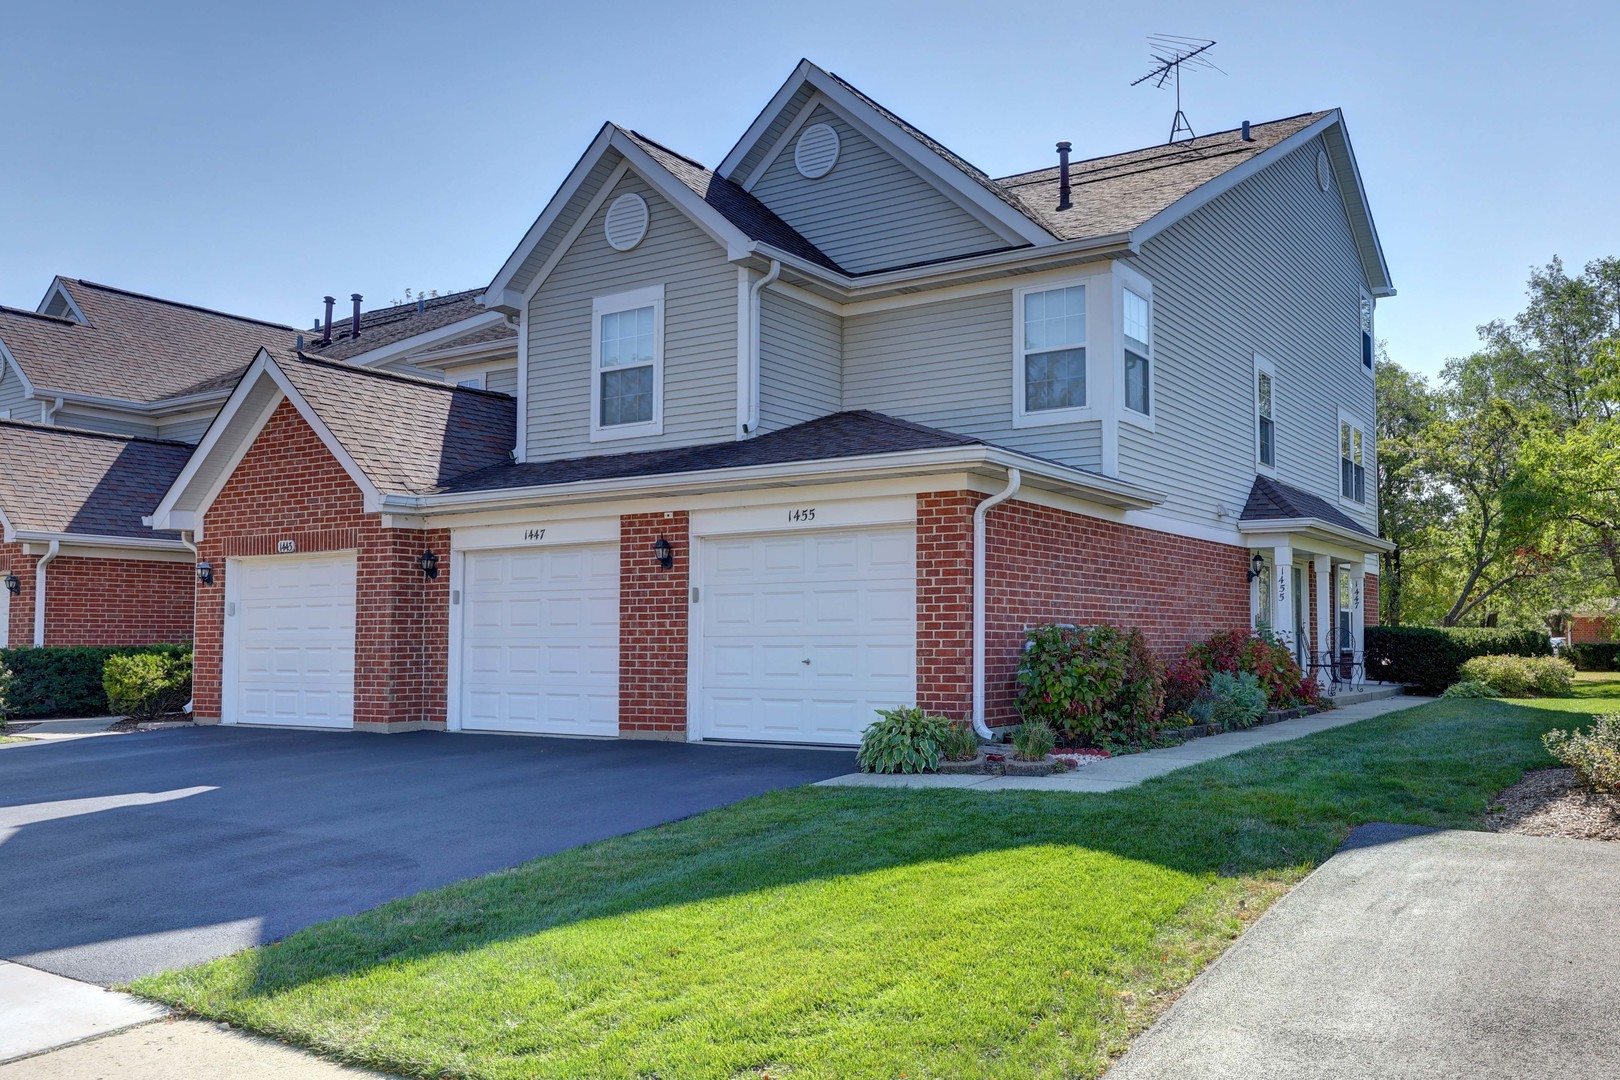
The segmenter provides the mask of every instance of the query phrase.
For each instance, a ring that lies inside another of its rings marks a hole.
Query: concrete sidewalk
[[[120,1080],[199,1080],[228,1077],[232,1080],[363,1080],[384,1075],[344,1066],[271,1040],[239,1032],[224,1025],[195,1020],[171,1020],[146,1024],[43,1054],[0,1065],[0,1080],[93,1080],[116,1077]]]
[[[1528,1076],[1604,1080],[1620,1075],[1620,998],[1614,993],[1620,964],[1620,843],[1367,825],[1353,833],[1350,843],[1277,904],[1201,975],[1180,999],[1109,1072],[1106,1080],[1439,1080],[1519,1080]]]
[[[979,791],[1036,790],[1076,792],[1105,792],[1130,787],[1181,768],[1235,754],[1254,747],[1291,740],[1428,703],[1434,698],[1404,696],[1371,700],[1275,724],[1191,740],[1177,746],[1116,757],[1064,773],[1043,777],[1012,777],[977,775],[912,774],[908,775],[852,773],[821,781],[819,786],[938,788],[963,788]]]

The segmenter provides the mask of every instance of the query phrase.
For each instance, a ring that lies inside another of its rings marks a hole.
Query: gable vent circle
[[[840,140],[838,134],[829,124],[815,123],[806,127],[797,140],[795,151],[795,163],[801,175],[809,179],[816,179],[827,175],[837,162],[840,150]]]
[[[1329,160],[1324,151],[1319,151],[1316,161],[1316,179],[1319,189],[1323,192],[1329,191],[1331,184],[1331,172]]]
[[[609,245],[619,251],[628,251],[636,247],[645,237],[649,222],[649,211],[645,200],[635,192],[619,195],[611,204],[604,219],[604,234]]]

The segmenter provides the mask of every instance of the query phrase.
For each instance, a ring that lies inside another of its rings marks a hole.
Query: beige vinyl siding
[[[196,444],[200,441],[216,414],[207,413],[198,415],[191,415],[159,422],[156,435],[160,438]]]
[[[767,432],[840,411],[841,403],[841,318],[767,288],[761,297],[760,432]]]
[[[807,123],[827,123],[837,131],[842,146],[835,166],[827,176],[812,180],[799,174],[794,158],[797,136],[785,144],[750,192],[845,269],[852,272],[863,272],[1008,247],[1007,241],[899,160],[821,104],[816,106]]]
[[[723,249],[633,173],[623,178],[531,300],[527,311],[528,375],[527,458],[531,460],[586,454],[618,453],[735,438],[736,429],[737,275]],[[664,286],[663,435],[590,442],[593,298],[656,285]],[[629,252],[614,251],[603,237],[602,220],[612,199],[625,192],[639,193],[647,202],[651,221],[644,241]]]
[[[443,381],[445,377],[443,370],[429,367],[420,367],[407,358],[401,358],[384,363],[375,369],[410,376],[429,379],[435,381]]]
[[[1367,506],[1343,506],[1338,499],[1338,410],[1342,407],[1360,418],[1369,436],[1374,429],[1374,381],[1361,365],[1358,303],[1364,276],[1336,187],[1323,194],[1314,178],[1318,139],[1247,180],[1149,241],[1130,265],[1153,281],[1155,312],[1156,395],[1154,432],[1121,424],[1120,476],[1168,493],[1165,510],[1208,523],[1219,508],[1240,509],[1256,474],[1252,357],[1257,351],[1275,363],[1276,475],[1283,482],[1328,499],[1369,530],[1377,531],[1370,456]]]
[[[0,413],[9,409],[9,418],[28,421],[39,421],[41,414],[41,403],[36,399],[27,398],[23,380],[9,362],[0,362]]]
[[[54,414],[53,423],[58,426],[70,427],[121,435],[138,436],[151,438],[158,436],[158,427],[155,422],[136,416],[106,412],[76,409],[71,406],[65,406]]]
[[[516,396],[517,390],[517,370],[515,366],[488,371],[485,375],[485,389],[495,392]]]
[[[1100,468],[1101,427],[1098,421],[1025,428],[1012,427],[1013,367],[1012,294],[1010,290],[849,317],[844,322],[844,408],[869,409],[991,441],[1013,449],[1046,456],[1077,468]]]

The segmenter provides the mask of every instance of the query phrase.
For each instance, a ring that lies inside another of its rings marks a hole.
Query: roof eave
[[[185,552],[190,550],[181,540],[156,537],[150,538],[62,531],[15,529],[7,537],[8,541],[43,543],[56,542],[86,547],[100,547],[159,552]]]
[[[1272,533],[1304,534],[1358,547],[1365,552],[1387,552],[1395,550],[1394,544],[1372,534],[1344,527],[1317,517],[1298,517],[1292,518],[1258,519],[1239,519],[1238,530],[1245,535]]]

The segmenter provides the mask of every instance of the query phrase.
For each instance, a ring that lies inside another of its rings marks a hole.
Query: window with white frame
[[[1265,469],[1274,469],[1276,464],[1275,370],[1270,361],[1257,356],[1255,360],[1255,399],[1257,464]]]
[[[484,384],[483,374],[481,374],[458,379],[456,383],[457,387],[467,388],[482,389]]]
[[[1151,304],[1149,298],[1128,287],[1123,290],[1124,390],[1124,407],[1129,411],[1146,416],[1151,414]]]
[[[1360,295],[1360,306],[1359,310],[1361,337],[1361,355],[1364,368],[1369,372],[1373,370],[1374,362],[1374,311],[1372,298],[1364,290]]]
[[[1079,285],[1020,292],[1017,326],[1017,415],[1059,420],[1064,414],[1087,406],[1086,286]]]
[[[1363,429],[1357,421],[1341,414],[1339,427],[1341,484],[1341,498],[1359,503],[1366,503],[1366,479],[1364,438]]]
[[[663,287],[659,286],[596,299],[593,304],[592,389],[592,436],[606,438],[658,433],[662,427]]]

